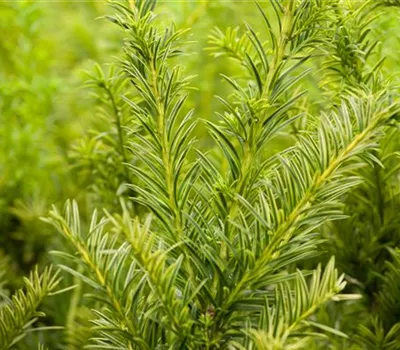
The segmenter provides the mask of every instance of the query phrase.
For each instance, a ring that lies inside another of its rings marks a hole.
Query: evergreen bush
[[[50,348],[65,349],[354,349],[400,350],[400,222],[396,214],[399,207],[399,100],[395,77],[390,76],[372,26],[380,16],[397,9],[398,1],[278,0],[252,3],[253,21],[238,27],[214,28],[208,38],[207,51],[214,61],[236,66],[235,75],[221,74],[226,85],[215,99],[220,102],[213,117],[207,115],[208,106],[199,106],[197,113],[193,96],[200,96],[196,67],[184,64],[197,58],[186,55],[194,45],[188,28],[202,15],[195,13],[179,26],[158,16],[156,0],[111,1],[113,15],[105,17],[119,27],[124,39],[121,52],[110,67],[95,66],[86,85],[93,91],[99,119],[71,148],[68,157],[85,195],[66,202],[62,210],[56,205],[43,220],[64,239],[46,246],[53,251],[45,259],[58,265],[60,269],[36,267],[10,298],[8,275],[0,271],[0,349]],[[11,259],[0,254],[0,264],[6,269]],[[197,8],[207,12],[208,1]],[[236,11],[244,4],[234,4]]]

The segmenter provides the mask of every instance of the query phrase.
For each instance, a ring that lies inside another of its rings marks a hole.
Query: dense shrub
[[[44,25],[53,8],[29,3],[0,5],[5,19],[4,29],[18,45],[3,44],[4,69],[0,73],[8,83],[0,86],[1,138],[0,210],[2,251],[0,257],[0,349],[80,349],[84,348],[107,349],[400,349],[400,221],[397,215],[399,206],[399,106],[395,60],[384,44],[397,45],[390,36],[397,16],[398,1],[276,0],[248,3],[237,2],[159,3],[153,0],[113,1],[107,9],[102,4],[68,5],[65,16],[74,16],[75,24],[62,35],[72,35],[70,46],[59,46],[57,36],[47,41],[48,28]],[[104,13],[102,28],[102,37],[86,17]],[[79,75],[70,70],[87,69],[85,95],[78,88]],[[100,63],[88,65],[89,58]]]

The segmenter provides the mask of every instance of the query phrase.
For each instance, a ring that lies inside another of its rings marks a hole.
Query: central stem
[[[166,117],[165,112],[165,108],[163,103],[161,94],[158,87],[158,74],[157,69],[154,64],[151,65],[152,71],[152,80],[154,93],[156,97],[157,104],[158,124],[159,133],[161,138],[162,152],[162,159],[165,169],[165,176],[167,191],[168,195],[169,205],[174,216],[175,228],[178,232],[179,237],[182,233],[182,229],[181,216],[178,205],[176,202],[174,186],[173,169],[173,164],[171,163],[170,150],[168,136],[166,128],[165,119]]]

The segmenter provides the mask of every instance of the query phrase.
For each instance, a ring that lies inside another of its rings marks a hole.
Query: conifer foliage
[[[116,15],[107,18],[120,28],[124,41],[121,55],[106,75],[99,66],[88,84],[96,91],[107,130],[93,131],[73,148],[75,167],[89,175],[97,208],[88,220],[75,200],[68,200],[62,211],[55,206],[44,220],[57,230],[68,245],[53,251],[53,257],[67,277],[63,283],[48,267],[41,276],[36,269],[22,290],[9,299],[5,293],[0,305],[0,349],[13,348],[40,316],[39,303],[48,295],[62,292],[70,307],[59,348],[124,349],[399,349],[400,285],[399,222],[394,208],[398,205],[398,117],[400,110],[395,88],[384,76],[383,59],[373,56],[377,43],[370,34],[370,23],[393,2],[346,3],[339,0],[276,0],[254,3],[254,12],[264,28],[258,31],[248,22],[242,28],[215,29],[210,33],[208,52],[216,59],[227,59],[239,65],[242,74],[237,77],[222,75],[232,93],[228,96],[217,96],[221,106],[216,119],[203,121],[188,101],[197,80],[184,68],[185,52],[190,46],[188,28],[178,29],[173,24],[158,20],[156,0],[110,2]],[[208,149],[196,142],[198,123],[205,123],[210,140]],[[318,79],[318,97],[307,92],[313,80]],[[367,321],[354,320],[354,312],[361,312]],[[70,284],[55,292],[59,283]],[[356,255],[358,249],[369,256]]]

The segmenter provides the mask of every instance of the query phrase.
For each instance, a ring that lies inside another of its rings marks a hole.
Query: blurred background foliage
[[[112,32],[103,29],[94,18],[100,15],[104,5],[100,3],[86,3],[0,2],[0,114],[1,118],[0,139],[0,244],[13,258],[13,271],[18,274],[29,271],[45,254],[52,239],[48,228],[37,219],[48,211],[48,206],[66,196],[73,196],[80,190],[74,184],[73,175],[69,170],[68,151],[72,141],[79,137],[86,125],[90,122],[92,101],[82,93],[82,69],[90,69],[92,60],[101,60],[102,56],[115,51],[118,44]]]
[[[48,253],[55,247],[60,247],[61,241],[50,226],[41,222],[40,217],[45,216],[52,204],[60,205],[67,198],[75,198],[80,202],[83,215],[97,206],[112,208],[117,205],[114,194],[121,190],[120,181],[112,182],[119,170],[113,162],[124,155],[113,154],[118,134],[112,127],[114,121],[103,114],[110,106],[107,100],[107,89],[127,89],[107,78],[111,63],[121,52],[121,31],[102,17],[112,11],[104,1],[0,1],[0,274],[6,274],[8,283],[0,288],[9,294],[21,285],[21,277],[27,274],[35,264],[47,262],[53,258]],[[184,61],[186,73],[195,75],[196,88],[190,95],[187,108],[195,108],[197,117],[201,120],[216,120],[223,107],[215,96],[228,96],[233,90],[221,77],[221,73],[232,77],[243,76],[243,68],[240,63],[225,57],[215,57],[210,50],[210,35],[244,33],[246,20],[258,32],[264,31],[253,3],[249,1],[206,0],[205,1],[160,1],[158,11],[161,21],[173,21],[178,28],[191,28]],[[381,246],[369,244],[377,238],[383,245],[393,222],[397,217],[399,207],[397,201],[383,213],[364,213],[364,217],[352,218],[327,229],[327,234],[338,237],[326,250],[338,255],[338,266],[346,269],[357,281],[366,280],[365,292],[371,299],[376,297],[376,276],[370,280],[358,267],[362,262],[366,268],[381,271],[390,252],[382,253]],[[395,85],[399,84],[400,21],[398,12],[388,9],[370,24],[371,32],[368,36],[380,41],[374,55],[366,62],[354,62],[372,70],[382,57],[386,57],[382,64],[381,73]],[[313,72],[302,80],[309,94],[298,101],[298,109],[307,104],[316,112],[330,108],[336,97],[327,85],[321,90],[322,70],[326,57],[308,63]],[[68,302],[60,302],[67,298],[64,294],[43,305],[55,319],[43,319],[44,324],[63,324],[77,321],[75,328],[69,325],[69,329],[82,329],[82,339],[88,336],[85,314],[91,312],[84,306],[71,308],[81,316],[70,315],[71,306],[77,303],[80,292],[70,293]],[[18,346],[31,350],[32,338],[45,342],[52,348],[58,333],[35,332]],[[358,247],[353,244],[346,244],[346,234],[350,230],[369,234],[358,237],[359,245],[371,248],[363,251],[367,255],[355,258],[357,252],[342,247]],[[207,150],[212,149],[212,142],[202,121],[195,130],[199,142],[198,147]],[[271,147],[282,149],[291,144],[296,132],[295,127],[279,137]],[[385,152],[396,155],[384,159],[388,162],[397,162],[400,144],[391,142]],[[376,226],[384,216],[389,223],[376,237]],[[343,41],[341,50],[359,49],[355,43]],[[91,169],[92,159],[104,160],[102,169]],[[356,197],[348,202],[349,213],[358,205]],[[357,191],[360,196],[369,191],[361,186]],[[359,6],[362,2],[346,0],[352,6]],[[371,195],[368,199],[372,202],[382,200]],[[125,175],[122,170],[117,176],[123,181]],[[103,180],[97,180],[99,172],[104,175]],[[73,341],[69,341],[69,349],[74,349]],[[365,178],[379,175],[366,173]],[[298,123],[306,123],[307,119],[303,117]],[[389,137],[397,137],[399,133],[389,134]],[[260,1],[267,9],[270,4]],[[349,271],[349,266],[353,266],[355,271]],[[216,27],[223,31],[218,34]]]

